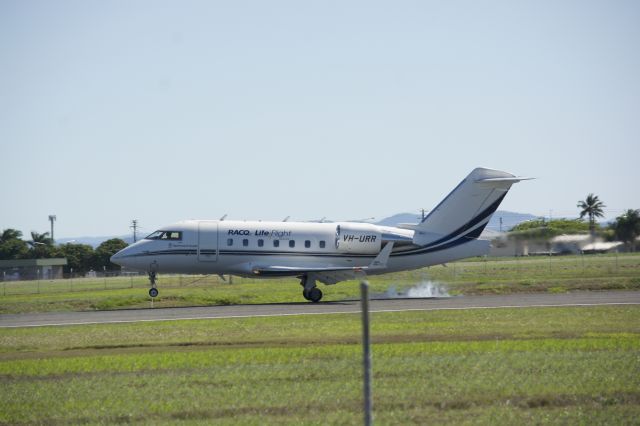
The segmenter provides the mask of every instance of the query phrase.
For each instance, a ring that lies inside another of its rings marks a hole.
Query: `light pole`
[[[57,218],[56,215],[49,215],[48,217],[51,224],[51,236],[52,244],[55,244],[54,233],[54,222],[55,222]]]

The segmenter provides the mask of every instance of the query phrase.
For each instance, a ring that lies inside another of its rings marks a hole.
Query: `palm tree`
[[[616,218],[615,222],[611,225],[617,238],[625,243],[633,252],[634,250],[636,237],[640,236],[640,210],[628,209],[624,214]]]
[[[51,246],[53,245],[53,241],[49,236],[49,232],[47,232],[40,234],[34,231],[31,231],[32,240],[28,241],[28,244],[34,247],[38,245],[44,245]]]
[[[4,229],[0,235],[0,243],[2,242],[6,242],[12,240],[20,239],[22,236],[22,232],[18,230],[10,228],[6,228],[8,229]]]
[[[31,247],[30,251],[33,258],[47,258],[50,254],[53,247],[53,240],[49,237],[49,233],[47,232],[41,234],[31,230],[31,235],[32,239],[27,242]]]
[[[21,239],[22,233],[18,230],[10,228],[6,228],[0,234],[0,260],[9,260],[18,259],[26,256],[28,251],[27,244]]]
[[[603,217],[604,215],[602,208],[607,207],[599,200],[600,199],[591,192],[584,201],[579,201],[577,205],[581,210],[580,214],[580,218],[584,218],[585,215],[589,217],[590,229],[592,236],[595,231],[595,219],[598,217]]]

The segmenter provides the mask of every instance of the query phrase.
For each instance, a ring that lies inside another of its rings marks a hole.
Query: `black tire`
[[[151,288],[149,291],[149,296],[153,298],[157,297],[159,292],[158,291],[156,288]]]
[[[319,288],[315,287],[308,291],[308,300],[315,303],[319,302],[322,298],[323,294],[321,290]]]

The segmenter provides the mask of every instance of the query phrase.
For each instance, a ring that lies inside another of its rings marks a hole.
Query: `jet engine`
[[[366,254],[377,254],[381,251],[382,237],[380,230],[373,225],[360,223],[341,223],[336,226],[336,232],[335,245],[338,252],[343,253]]]

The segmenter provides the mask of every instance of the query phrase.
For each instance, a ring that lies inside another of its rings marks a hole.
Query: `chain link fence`
[[[619,254],[493,258],[488,257],[450,263],[417,270],[387,274],[383,277],[390,282],[407,283],[427,280],[454,284],[459,283],[480,284],[498,281],[538,281],[545,278],[557,280],[567,279],[584,280],[597,277],[632,277],[640,280],[640,254]],[[83,276],[66,274],[63,279],[45,279],[17,280],[5,275],[0,276],[0,296],[18,295],[128,289],[126,288],[149,288],[149,281],[147,275],[138,273],[106,271],[93,273],[89,276]],[[235,276],[201,275],[172,275],[158,274],[158,285],[164,288],[195,287],[209,287],[222,284],[257,282],[256,278],[244,278]],[[296,278],[274,279],[286,284],[297,282]]]

